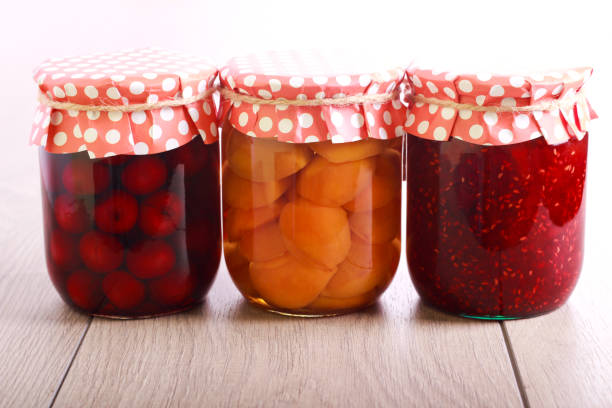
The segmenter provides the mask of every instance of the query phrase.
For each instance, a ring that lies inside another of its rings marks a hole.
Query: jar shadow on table
[[[469,325],[475,323],[474,319],[472,319],[450,315],[437,310],[423,302],[422,300],[419,300],[417,304],[414,313],[408,318],[419,323],[424,322],[437,322],[447,324],[464,324]],[[494,320],[482,320],[483,323],[490,322],[497,322]]]
[[[58,302],[57,312],[52,314],[55,321],[64,321],[72,315],[79,315],[86,318],[89,317],[96,318],[100,320],[112,322],[115,321],[152,321],[160,319],[167,319],[167,320],[180,318],[191,319],[209,319],[210,311],[207,301],[203,299],[203,301],[182,311],[170,312],[166,314],[146,316],[130,317],[121,318],[123,317],[96,315],[89,315],[80,311],[77,309],[63,303]],[[51,321],[49,317],[44,317],[45,322]]]

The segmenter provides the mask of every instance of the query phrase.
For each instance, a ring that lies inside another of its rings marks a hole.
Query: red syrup
[[[559,145],[548,145],[543,137],[526,142],[503,146],[483,146],[452,139],[446,142],[433,141],[407,135],[407,255],[410,272],[415,288],[425,303],[450,314],[489,319],[507,319],[528,317],[549,312],[564,304],[574,289],[580,273],[583,256],[585,209],[585,184],[588,136],[581,140],[574,139]]]
[[[90,160],[86,152],[66,154],[52,154],[40,149],[45,244],[48,270],[55,287],[66,302],[81,311],[90,314],[121,318],[133,318],[167,314],[187,309],[201,302],[212,284],[219,265],[221,250],[218,143],[206,145],[198,138],[174,150],[159,154],[143,156],[118,156]]]

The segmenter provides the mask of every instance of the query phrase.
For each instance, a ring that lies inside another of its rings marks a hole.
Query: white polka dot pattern
[[[587,102],[587,112],[582,112],[580,104],[555,112],[481,112],[462,110],[457,113],[453,108],[440,108],[436,105],[419,102],[410,105],[408,117],[404,125],[406,132],[422,138],[441,141],[454,137],[467,142],[482,145],[502,145],[524,142],[543,135],[549,144],[557,144],[565,142],[571,137],[582,138],[586,132],[589,120],[598,117]],[[483,106],[528,106],[572,96],[579,91],[592,72],[592,68],[579,68],[562,72],[545,73],[521,76],[505,76],[486,74],[458,74],[420,68],[413,66],[407,69],[407,81],[412,93],[424,97]]]
[[[40,65],[34,76],[39,88],[50,100],[85,105],[121,105],[160,102],[199,95],[213,87],[218,73],[217,69],[201,58],[153,48],[113,53],[50,60]],[[105,157],[108,153],[121,154],[153,154],[176,148],[190,141],[194,136],[201,135],[207,144],[216,141],[216,108],[213,96],[184,106],[163,108],[154,110],[129,112],[69,111],[52,109],[45,105],[39,105],[31,133],[30,144],[44,146],[47,151],[54,153],[67,153],[87,150],[91,157]],[[214,126],[215,131],[198,132],[200,128],[211,130]]]
[[[326,55],[314,52],[273,52],[265,54],[232,58],[219,74],[222,86],[238,93],[265,99],[284,99],[288,100],[334,98],[354,95],[392,93],[406,77],[402,68],[392,68],[378,72],[359,72],[354,70],[363,65],[363,60],[352,61],[344,55]],[[299,143],[307,143],[331,140],[335,143],[349,142],[369,138],[383,139],[402,136],[404,131],[398,132],[397,128],[402,126],[406,120],[406,108],[398,98],[382,104],[369,104],[341,106],[312,106],[304,107],[240,103],[222,99],[219,118],[229,118],[231,125],[241,132],[255,137],[274,138],[280,141]]]

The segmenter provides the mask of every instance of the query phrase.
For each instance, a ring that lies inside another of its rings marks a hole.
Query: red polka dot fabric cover
[[[423,138],[432,140],[445,141],[452,137],[471,143],[483,145],[501,145],[519,143],[543,136],[549,144],[557,144],[565,142],[571,137],[582,139],[586,132],[589,120],[597,117],[587,101],[585,110],[579,102],[566,109],[551,111],[515,112],[480,112],[468,110],[459,110],[421,102],[412,103],[405,126],[407,133]],[[412,94],[430,98],[482,106],[519,106],[536,105],[556,99],[573,98],[593,72],[591,68],[579,68],[571,70],[538,74],[508,76],[485,74],[462,74],[410,67],[407,71],[407,78]]]
[[[218,72],[216,68],[200,58],[152,48],[71,58],[53,59],[43,63],[35,72],[34,77],[41,91],[49,100],[87,105],[122,105],[159,102],[196,96],[204,93],[213,86]],[[50,153],[68,153],[86,150],[91,158],[112,156],[118,154],[137,155],[158,153],[176,148],[200,135],[207,144],[217,140],[216,110],[214,99],[210,97],[182,106],[130,112],[108,112],[53,109],[41,103],[36,111],[29,144],[43,146]]]
[[[304,100],[309,99],[336,98],[349,96],[393,93],[405,79],[405,71],[399,67],[370,72],[358,71],[365,61],[356,59],[350,54],[331,55],[323,52],[308,52],[286,51],[232,58],[221,71],[220,78],[222,86],[237,93],[264,99]],[[220,116],[224,121],[227,116],[231,125],[239,131],[252,137],[273,138],[283,142],[306,143],[330,140],[334,143],[349,142],[368,138],[387,139],[402,136],[404,132],[403,125],[406,119],[406,108],[401,102],[398,94],[394,99],[381,103],[368,103],[338,106],[296,106],[253,104],[222,98]]]

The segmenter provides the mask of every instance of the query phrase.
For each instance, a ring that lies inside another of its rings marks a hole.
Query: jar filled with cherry
[[[44,79],[40,82],[41,92],[51,89],[46,104],[51,106],[46,137],[38,140],[41,171],[45,248],[48,270],[54,286],[68,304],[88,314],[122,318],[155,316],[185,310],[201,302],[214,280],[221,256],[219,154],[212,100],[206,95],[193,106],[129,112],[94,110],[110,101],[108,96],[118,92],[139,102],[138,95],[150,89],[149,100],[160,75],[141,73],[128,75],[116,74],[115,80],[99,81],[95,87],[97,94],[106,94],[104,100],[87,101],[93,93],[87,82],[55,84]],[[192,94],[189,83],[168,76],[160,79],[169,96]],[[201,73],[194,87],[206,88],[217,73],[213,68]],[[74,113],[53,103],[63,98],[80,105]],[[130,58],[150,60],[161,54],[144,50]],[[118,86],[117,79],[124,77],[125,87]],[[170,90],[168,85],[171,81],[179,88]],[[37,75],[46,73],[44,66]],[[35,126],[35,136],[41,131]]]

